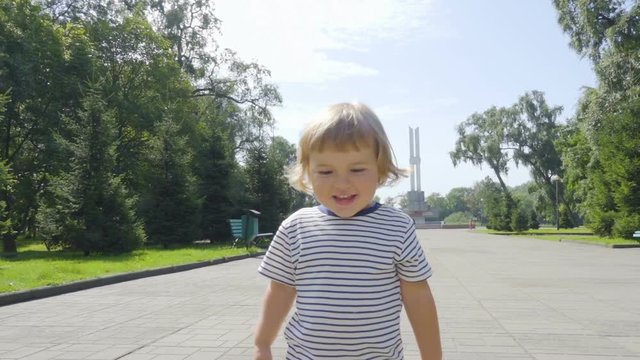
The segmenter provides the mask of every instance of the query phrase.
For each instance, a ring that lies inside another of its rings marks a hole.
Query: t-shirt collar
[[[355,217],[367,215],[377,210],[381,205],[380,203],[376,202],[370,206],[359,211],[359,212],[351,217]],[[330,209],[323,205],[318,205],[317,207],[319,211],[320,211],[325,214],[338,217],[339,216],[330,210]]]

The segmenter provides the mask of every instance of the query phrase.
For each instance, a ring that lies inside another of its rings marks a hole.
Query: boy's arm
[[[272,280],[268,286],[263,301],[262,310],[256,331],[254,343],[255,347],[254,359],[271,359],[271,353],[270,348],[277,336],[281,326],[291,307],[296,296],[295,288]]]
[[[427,281],[412,282],[406,281],[401,279],[401,290],[402,300],[411,325],[416,338],[422,360],[442,360],[442,353],[440,335],[437,313],[434,299]]]

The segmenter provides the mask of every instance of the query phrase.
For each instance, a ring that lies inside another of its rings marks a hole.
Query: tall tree
[[[15,183],[9,167],[5,160],[0,160],[0,236],[4,236],[5,233],[13,231],[11,224],[10,214],[6,210],[7,199],[13,195],[12,186]],[[0,122],[3,120],[5,105],[9,100],[8,96],[0,94]]]
[[[215,39],[220,32],[220,20],[215,16],[213,7],[209,1],[165,0],[149,1],[154,27],[169,40],[177,61],[185,72],[190,75],[194,88],[192,95],[196,97],[208,97],[216,99],[219,107],[216,111],[225,111],[228,115],[228,126],[236,144],[236,151],[242,151],[265,135],[265,131],[272,128],[274,121],[269,107],[280,105],[282,100],[276,86],[266,81],[271,75],[269,70],[254,62],[243,62],[232,49],[220,49]]]
[[[233,196],[238,193],[243,193],[243,191],[233,191],[233,187],[238,185],[234,178],[237,172],[237,165],[232,143],[225,130],[224,124],[225,120],[218,114],[206,109],[213,102],[209,99],[201,99],[200,104],[203,109],[196,140],[197,144],[194,154],[194,171],[197,181],[197,191],[198,197],[201,201],[200,231],[204,239],[209,239],[211,243],[230,238],[231,234],[227,220],[235,214],[239,205]]]
[[[629,39],[635,39],[639,36],[637,29],[640,22],[638,15],[639,8],[637,2],[625,0],[554,0],[553,2],[558,12],[558,21],[564,31],[570,35],[570,44],[581,55],[588,56],[596,63],[602,59],[604,53],[616,46],[627,47]]]
[[[634,228],[640,228],[640,219],[637,215],[637,201],[640,191],[638,180],[638,154],[634,139],[628,137],[637,134],[638,113],[637,108],[640,97],[638,82],[640,78],[640,4],[634,1],[615,0],[611,1],[597,0],[555,0],[559,23],[571,39],[571,45],[579,54],[588,56],[593,61],[598,81],[598,87],[584,92],[571,134],[565,139],[564,144],[576,144],[579,148],[567,151],[567,164],[578,168],[566,169],[572,175],[569,186],[581,190],[585,201],[581,209],[586,217],[587,225],[593,228],[598,234],[630,237]],[[574,176],[582,169],[586,170],[584,177]]]
[[[114,112],[107,108],[98,91],[92,90],[87,94],[77,118],[66,118],[69,138],[59,137],[60,145],[68,152],[72,170],[53,179],[51,190],[55,205],[43,209],[40,219],[43,223],[45,241],[50,245],[73,248],[83,251],[87,255],[93,252],[126,252],[137,248],[141,245],[145,235],[142,227],[134,213],[133,202],[119,178],[113,172],[115,149]]]
[[[55,25],[50,18],[42,14],[39,7],[31,4],[29,0],[0,1],[0,93],[9,96],[0,125],[0,158],[11,168],[17,182],[14,196],[0,195],[6,202],[6,211],[11,214],[13,230],[3,235],[3,249],[7,252],[16,252],[16,236],[25,229],[30,212],[35,206],[35,197],[39,191],[38,186],[49,164],[50,156],[46,155],[55,151],[49,147],[51,143],[51,129],[59,125],[59,114],[64,108],[61,103],[61,97],[68,92],[64,75],[66,71],[64,34],[61,28]]]
[[[168,116],[159,124],[158,135],[150,143],[150,148],[147,154],[149,158],[146,180],[148,188],[144,192],[141,207],[148,239],[152,242],[162,244],[164,248],[168,248],[171,244],[184,243],[191,243],[198,238],[198,228],[199,222],[198,206],[195,195],[193,180],[190,174],[191,154],[188,144],[188,137],[181,134],[180,129],[175,120]]]
[[[297,191],[290,186],[285,176],[287,170],[296,160],[296,149],[295,145],[290,143],[284,138],[277,136],[272,139],[268,152],[269,161],[273,164],[274,170],[278,175],[276,184],[279,189],[278,193],[282,199],[278,214],[282,218],[303,207],[314,205],[314,199],[311,195]]]
[[[550,204],[561,203],[571,212],[575,205],[561,195],[566,191],[557,191],[558,199],[556,197],[555,184],[552,180],[553,175],[564,178],[564,172],[560,155],[556,147],[556,142],[558,141],[561,127],[557,122],[557,118],[562,112],[562,107],[558,106],[552,107],[548,105],[542,92],[534,90],[523,95],[513,107],[513,114],[507,127],[506,139],[513,149],[513,159],[516,164],[521,164],[529,168],[533,180],[540,188],[544,190]]]
[[[247,153],[245,168],[248,182],[248,192],[251,197],[253,208],[261,212],[260,226],[262,231],[275,232],[279,224],[282,220],[282,214],[281,209],[286,206],[284,203],[282,182],[283,176],[282,170],[277,168],[276,163],[269,156],[267,145],[263,143],[250,147]]]
[[[513,115],[510,109],[492,107],[482,113],[475,113],[457,127],[458,137],[456,142],[454,151],[450,152],[450,156],[455,167],[459,162],[469,162],[474,165],[479,166],[486,164],[492,169],[498,180],[503,191],[508,195],[508,189],[503,179],[503,175],[508,174],[508,162],[510,158],[508,151],[510,149],[506,143],[507,127],[509,124],[510,119]]]

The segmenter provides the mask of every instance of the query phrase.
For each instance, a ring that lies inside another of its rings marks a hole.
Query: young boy
[[[378,118],[365,104],[342,104],[332,105],[323,117],[307,126],[299,142],[297,163],[289,171],[290,182],[296,189],[314,194],[321,206],[301,209],[283,221],[259,269],[260,273],[271,280],[267,288],[255,337],[254,360],[272,359],[271,346],[294,301],[296,310],[285,329],[285,335],[288,346],[286,359],[404,359],[400,332],[401,309],[404,305],[416,338],[422,359],[442,359],[440,336],[435,304],[427,280],[431,275],[431,268],[417,239],[413,220],[400,210],[373,202],[377,186],[393,182],[407,173],[397,167],[389,141]]]

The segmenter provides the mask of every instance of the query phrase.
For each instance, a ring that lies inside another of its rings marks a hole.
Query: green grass
[[[19,241],[18,254],[6,254],[0,253],[0,293],[4,293],[31,289],[46,286],[58,285],[80,280],[100,277],[123,273],[183,264],[205,261],[255,252],[257,249],[234,248],[229,245],[196,244],[168,249],[163,249],[159,247],[147,247],[129,254],[111,255],[93,255],[86,257],[79,252],[61,251],[48,251],[41,243]]]
[[[593,234],[590,230],[583,227],[571,229],[559,229],[548,227],[533,230],[529,230],[522,232],[502,232],[491,230],[478,230],[481,232],[492,234],[501,235],[520,236],[551,241],[571,241],[591,243],[607,246],[622,245],[640,245],[640,241],[620,238],[616,238],[600,237]]]

